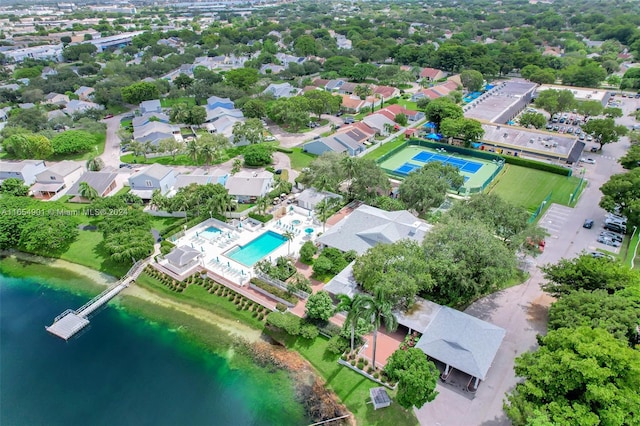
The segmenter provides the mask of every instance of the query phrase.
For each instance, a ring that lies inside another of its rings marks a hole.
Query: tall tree
[[[336,211],[340,204],[340,200],[336,198],[332,197],[328,197],[316,204],[315,209],[315,213],[318,218],[323,224],[323,233],[325,232],[325,228],[326,222]]]
[[[385,328],[390,332],[394,331],[398,325],[397,320],[392,310],[393,306],[389,299],[389,295],[382,291],[378,291],[373,297],[368,295],[359,298],[356,309],[360,310],[363,318],[370,318],[374,327],[373,334],[373,346],[372,367],[376,368],[377,335],[380,328],[384,323]]]
[[[584,132],[592,136],[596,142],[600,145],[599,149],[601,150],[604,145],[618,141],[620,137],[625,136],[628,132],[628,130],[625,126],[616,124],[613,118],[606,118],[602,119],[590,119],[582,128]]]
[[[599,205],[607,211],[613,212],[620,208],[622,214],[628,217],[630,223],[636,225],[640,224],[640,168],[636,168],[626,173],[613,175],[600,189],[603,195]]]
[[[339,112],[343,97],[334,95],[329,92],[321,90],[313,90],[305,93],[304,95],[309,101],[309,106],[312,112],[320,118],[321,114],[334,114]]]
[[[435,123],[439,127],[442,121],[447,118],[458,119],[463,117],[463,112],[460,106],[456,105],[454,101],[447,97],[442,97],[431,101],[426,105],[425,112],[426,118],[430,121]]]
[[[429,361],[422,350],[415,348],[409,348],[405,350],[400,349],[395,351],[387,361],[385,371],[390,379],[398,381],[397,402],[406,409],[414,407],[418,408],[422,407],[425,403],[433,401],[438,394],[436,390],[435,391],[439,376],[439,371],[433,362]]]
[[[388,299],[395,308],[406,309],[414,303],[416,295],[420,292],[432,288],[433,282],[424,264],[424,254],[420,245],[412,240],[401,240],[391,244],[380,244],[371,248],[361,256],[357,258],[353,268],[353,274],[356,281],[365,291],[371,294],[382,291],[388,295]]]
[[[264,133],[264,126],[261,120],[257,118],[250,118],[245,121],[235,123],[233,127],[233,133],[234,141],[237,145],[240,142],[245,141],[251,144],[256,144],[263,141]]]
[[[474,119],[462,118],[444,118],[440,125],[440,130],[443,135],[447,137],[451,137],[461,139],[466,147],[470,147],[472,142],[476,142],[480,140],[484,134],[484,130],[480,122]]]
[[[615,338],[605,330],[597,328],[580,327],[576,328],[563,328],[551,331],[545,337],[539,337],[539,349],[534,352],[528,352],[516,359],[515,368],[516,375],[524,378],[507,397],[504,409],[515,426],[521,426],[534,424],[617,425],[629,424],[627,420],[637,418],[640,405],[640,394],[636,391],[640,380],[640,353],[628,347],[626,343]]]
[[[559,112],[571,110],[575,104],[575,98],[572,92],[568,90],[563,90],[547,89],[539,93],[537,98],[535,101],[536,106],[540,107],[552,115]]]
[[[122,99],[128,103],[137,105],[143,101],[157,99],[160,94],[157,86],[152,83],[148,82],[138,82],[122,88],[121,91]]]
[[[474,70],[465,70],[461,72],[460,77],[463,87],[468,90],[466,91],[473,92],[479,91],[483,88],[484,80],[483,74],[479,72]]]
[[[338,297],[339,302],[336,308],[336,312],[347,312],[345,323],[349,325],[350,329],[350,351],[353,352],[355,340],[355,330],[359,320],[362,319],[361,313],[357,308],[360,303],[359,299],[363,297],[363,293],[356,293],[353,298],[352,298],[345,294],[339,294]]]
[[[243,90],[247,90],[257,82],[259,78],[258,70],[251,68],[239,68],[228,71],[225,75],[225,80],[229,82],[232,85],[238,88]]]
[[[310,318],[326,321],[333,315],[335,309],[329,293],[325,291],[318,291],[317,293],[313,294],[308,298],[305,309],[305,315]]]
[[[457,167],[436,162],[429,162],[424,167],[409,174],[399,186],[399,197],[409,208],[414,210],[420,214],[425,214],[430,208],[438,206],[443,203],[447,191],[458,188],[465,182]]]
[[[604,290],[611,294],[628,286],[640,280],[640,276],[637,271],[628,269],[622,264],[606,258],[595,258],[589,255],[582,255],[572,259],[562,259],[555,264],[546,265],[541,268],[545,279],[549,281],[542,285],[543,290],[555,297],[560,297],[581,289],[589,291]]]
[[[546,124],[547,120],[543,114],[536,112],[525,112],[520,115],[519,122],[522,127],[527,127],[531,126],[537,129],[543,128]]]
[[[79,183],[79,192],[80,196],[91,201],[92,201],[100,197],[100,195],[95,188],[94,188],[87,183],[87,182],[84,181]]]
[[[603,111],[603,107],[601,102],[597,100],[588,100],[582,101],[577,103],[577,111],[581,114],[585,116],[585,118],[596,116],[600,115]]]

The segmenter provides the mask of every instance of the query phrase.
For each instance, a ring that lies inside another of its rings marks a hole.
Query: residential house
[[[0,122],[4,122],[4,121],[8,120],[8,114],[11,109],[11,107],[3,107],[5,108],[0,108]]]
[[[383,112],[377,112],[368,116],[364,117],[362,121],[366,124],[371,128],[375,130],[377,134],[384,135],[389,134],[390,129],[395,128],[397,124],[393,121],[393,116],[389,117],[392,114]]]
[[[53,76],[58,74],[57,70],[54,69],[54,68],[47,66],[45,67],[44,67],[41,73],[41,75],[43,79],[47,79],[49,76]]]
[[[307,188],[299,194],[296,200],[297,205],[302,208],[310,211],[314,211],[316,206],[321,202],[327,199],[339,199],[343,198],[340,195],[329,192],[323,191],[319,191],[314,188]]]
[[[365,132],[356,127],[352,125],[348,125],[343,128],[338,129],[337,134],[343,134],[347,136],[358,143],[366,146],[371,144],[371,142],[374,138],[375,134],[375,131],[371,130],[371,132]],[[366,124],[363,125],[366,126]]]
[[[95,91],[94,87],[80,86],[74,93],[78,96],[79,100],[84,101],[91,101],[93,97],[93,94]]]
[[[67,105],[70,101],[69,97],[65,94],[61,94],[53,92],[46,95],[44,103],[54,105],[63,106]]]
[[[249,203],[268,194],[271,189],[273,182],[273,173],[266,171],[259,172],[249,171],[241,171],[231,176],[229,176],[225,184],[229,194],[236,198],[239,203]]]
[[[445,77],[446,77],[446,73],[443,71],[438,69],[432,68],[426,67],[428,68],[423,68],[420,73],[420,78],[430,82],[435,82],[433,81],[439,80]]]
[[[169,123],[170,119],[166,114],[162,113],[149,113],[139,116],[133,117],[132,121],[132,125],[134,129],[152,122]]]
[[[352,41],[348,39],[344,35],[336,34],[335,38],[338,49],[341,49],[348,50],[352,49]]]
[[[284,67],[289,67],[287,66],[291,63],[301,64],[305,62],[306,58],[304,57],[298,57],[280,52],[275,54],[276,57]]]
[[[385,102],[393,98],[400,96],[400,90],[397,88],[389,86],[375,86],[373,89],[374,98],[378,94]]]
[[[21,109],[30,109],[35,107],[35,104],[30,102],[26,103],[19,103],[18,106]]]
[[[228,172],[218,168],[207,171],[199,168],[192,171],[188,174],[181,174],[177,176],[174,184],[171,190],[166,195],[171,198],[179,189],[194,184],[198,185],[215,184],[219,184],[224,186],[229,176]]]
[[[151,121],[139,127],[134,127],[133,137],[136,141],[144,143],[145,142],[149,142],[154,145],[158,145],[161,140],[171,138],[175,138],[178,140],[182,140],[180,133],[180,128],[177,126],[157,121]]]
[[[352,138],[348,133],[338,133],[322,138],[313,140],[304,144],[303,147],[303,152],[307,152],[315,155],[319,155],[329,151],[344,153],[350,156],[354,156],[364,151],[366,147],[365,145]]]
[[[67,115],[73,115],[77,113],[84,113],[90,109],[101,110],[105,108],[102,105],[92,102],[77,100],[70,100],[66,105],[64,110]]]
[[[161,105],[160,100],[156,99],[154,100],[150,100],[141,102],[139,106],[139,110],[141,115],[147,114],[150,113],[162,113],[162,109]]]
[[[21,180],[28,186],[32,185],[36,180],[36,175],[46,169],[46,166],[43,160],[24,160],[15,162],[0,161],[0,183],[5,180],[11,178],[16,178]]]
[[[283,71],[286,70],[286,66],[270,63],[268,64],[264,64],[260,67],[259,72],[261,74],[278,74]]]
[[[13,91],[17,91],[19,90],[21,86],[20,85],[15,83],[10,83],[12,84],[8,84],[0,85],[0,89],[4,90]]]
[[[346,83],[346,81],[338,79],[334,79],[336,80],[329,80],[325,87],[325,90],[330,91],[339,91],[342,85]]]
[[[424,112],[420,111],[410,110],[405,108],[397,104],[393,104],[395,105],[390,105],[377,112],[383,111],[387,111],[393,114],[395,120],[395,116],[400,115],[398,114],[403,114],[407,117],[408,121],[412,122],[421,120],[425,118]]]
[[[342,85],[341,86],[338,92],[341,94],[350,94],[348,95],[354,94],[358,85],[357,83],[356,83],[347,82]]]
[[[147,168],[131,175],[128,180],[132,193],[139,196],[144,200],[150,200],[154,190],[159,190],[164,196],[175,184],[176,178],[175,169],[156,163]]]
[[[101,197],[104,197],[108,195],[116,188],[117,184],[116,178],[118,173],[97,171],[86,171],[69,189],[66,193],[66,195],[72,195],[79,198],[81,196],[80,183],[85,182],[91,187],[96,190],[97,194]],[[70,201],[80,201],[80,199],[72,200]]]
[[[340,96],[342,96],[341,110],[342,110],[348,113],[352,113],[357,114],[363,109],[372,105],[369,101],[360,99],[358,96],[345,94]]]
[[[312,81],[312,85],[317,87],[319,88],[326,89],[326,85],[330,82],[328,81],[330,80],[317,78]]]
[[[207,109],[214,109],[218,107],[228,109],[234,109],[234,102],[227,98],[223,98],[216,96],[212,96],[207,99]]]
[[[245,121],[242,117],[237,117],[229,114],[220,116],[210,123],[207,123],[207,127],[210,133],[216,133],[221,134],[231,139],[232,138],[233,128],[236,123]],[[236,145],[243,145],[240,143]],[[230,111],[236,111],[235,109]]]
[[[50,121],[54,119],[65,117],[67,117],[67,116],[62,110],[58,109],[57,109],[55,110],[54,110],[47,112],[47,121]]]
[[[49,166],[44,170],[36,174],[36,182],[31,189],[34,196],[44,198],[50,198],[61,192],[64,188],[69,188],[80,178],[84,171],[84,169],[81,163],[72,161],[63,161]]]
[[[406,210],[388,212],[368,205],[361,205],[350,214],[322,234],[316,241],[324,246],[336,248],[344,252],[355,250],[360,256],[375,245],[382,244],[390,244],[403,239],[409,239],[420,243],[431,228],[429,224],[419,219]]]
[[[263,91],[263,95],[264,94],[272,95],[276,100],[283,97],[289,98],[295,96],[299,94],[301,90],[293,86],[287,82],[288,83],[275,84],[271,84]]]

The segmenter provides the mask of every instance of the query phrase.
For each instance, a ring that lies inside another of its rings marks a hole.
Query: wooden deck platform
[[[68,312],[55,321],[51,326],[45,327],[47,331],[65,340],[69,340],[73,336],[89,324],[89,320],[83,317],[79,316],[73,311],[68,311]]]

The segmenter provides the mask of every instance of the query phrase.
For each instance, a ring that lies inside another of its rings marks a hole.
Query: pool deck
[[[262,258],[274,261],[278,257],[296,254],[304,242],[315,239],[317,233],[322,231],[322,224],[317,221],[308,210],[292,206],[287,206],[285,211],[276,211],[273,220],[265,224],[254,224],[248,220],[236,221],[226,223],[213,219],[209,219],[185,231],[185,235],[173,242],[178,247],[190,247],[203,253],[200,259],[182,274],[189,275],[199,266],[240,286],[246,286],[250,278],[255,275],[253,268],[242,264],[224,255],[237,246],[244,246],[269,230],[281,235],[287,232],[291,232],[295,235],[290,242],[286,242]],[[210,225],[219,228],[222,232],[214,234],[213,238],[206,238],[202,234]],[[305,232],[306,229],[313,229],[310,233]],[[160,264],[167,261],[161,259]]]

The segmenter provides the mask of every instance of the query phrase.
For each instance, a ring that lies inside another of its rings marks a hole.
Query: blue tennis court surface
[[[416,165],[409,163],[404,163],[404,164],[395,170],[395,172],[400,174],[406,176],[413,171],[417,169],[419,169],[423,166]]]
[[[449,164],[459,168],[461,171],[473,174],[479,170],[483,164],[454,157],[431,153],[423,151],[414,156],[411,160],[419,162],[426,163],[438,161],[444,164]],[[405,163],[401,168],[406,166],[410,163]],[[395,170],[399,171],[400,169]]]

